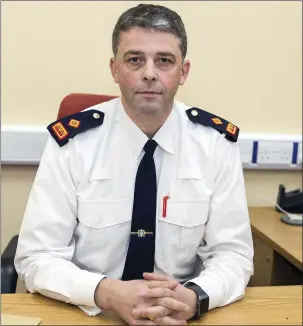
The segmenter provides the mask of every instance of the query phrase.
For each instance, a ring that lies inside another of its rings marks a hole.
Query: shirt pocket
[[[171,250],[170,255],[173,259],[177,259],[178,264],[185,265],[192,263],[195,261],[197,250],[203,240],[206,221],[207,223],[209,208],[209,198],[202,198],[194,199],[189,198],[185,199],[168,199],[166,205],[166,217],[159,217],[159,232],[164,242],[168,242],[166,247],[167,247]]]
[[[105,273],[110,270],[114,269],[115,266],[121,263],[127,249],[131,225],[131,218],[130,203],[128,199],[106,199],[102,200],[93,200],[79,201],[78,206],[78,216],[79,224],[77,230],[76,258],[82,267],[87,267],[92,270],[99,272]]]
[[[103,200],[93,200],[79,201],[78,206],[78,216],[79,222],[87,227],[97,229],[101,229],[114,226],[131,220],[131,216],[129,213],[129,201],[126,199],[105,199]]]

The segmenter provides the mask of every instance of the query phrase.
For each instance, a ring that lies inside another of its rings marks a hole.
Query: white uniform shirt
[[[48,141],[32,188],[22,224],[15,261],[17,272],[30,292],[38,292],[46,296],[80,306],[96,307],[94,300],[94,291],[99,282],[105,277],[121,279],[125,262],[130,234],[135,179],[138,166],[144,154],[143,147],[148,138],[126,114],[120,98],[92,107],[105,113],[103,124],[76,136],[61,148],[51,136]],[[238,144],[228,140],[215,129],[191,122],[184,111],[190,107],[175,101],[172,112],[154,138],[158,145],[154,154],[158,185],[157,196],[155,271],[167,274],[180,282],[189,280],[200,286],[210,297],[209,309],[228,304],[242,297],[253,270],[253,248],[243,175]],[[163,213],[164,196],[168,197],[165,217]]]

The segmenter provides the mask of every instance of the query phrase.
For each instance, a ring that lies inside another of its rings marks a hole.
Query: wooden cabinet
[[[253,234],[254,252],[254,274],[251,278],[249,286],[270,286],[272,281],[273,268],[274,254],[274,250],[266,244],[257,236]]]
[[[303,276],[302,272],[284,258],[255,234],[253,234],[254,250],[254,275],[252,276],[248,286],[270,286],[293,285],[298,285],[302,284]]]

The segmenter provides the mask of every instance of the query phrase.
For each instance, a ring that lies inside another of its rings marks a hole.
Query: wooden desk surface
[[[228,306],[215,309],[209,312],[197,322],[191,322],[192,325],[257,325],[302,325],[302,290],[301,286],[285,286],[281,287],[256,287],[248,288],[244,298]],[[89,317],[77,307],[75,306],[52,300],[37,294],[31,294],[20,293],[16,294],[2,294],[2,314],[12,314],[30,317],[36,317],[42,319],[41,325],[120,325],[124,323],[114,313],[106,313],[93,317]]]
[[[279,220],[282,214],[269,207],[251,207],[249,210],[252,232],[254,233],[266,243],[291,263],[301,270],[303,270],[302,265],[302,226],[295,226],[286,224]]]

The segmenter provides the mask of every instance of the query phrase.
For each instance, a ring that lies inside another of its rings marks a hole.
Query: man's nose
[[[144,67],[143,74],[143,79],[146,81],[156,81],[158,78],[156,70],[156,68],[153,61],[151,60],[149,61],[147,61]]]

